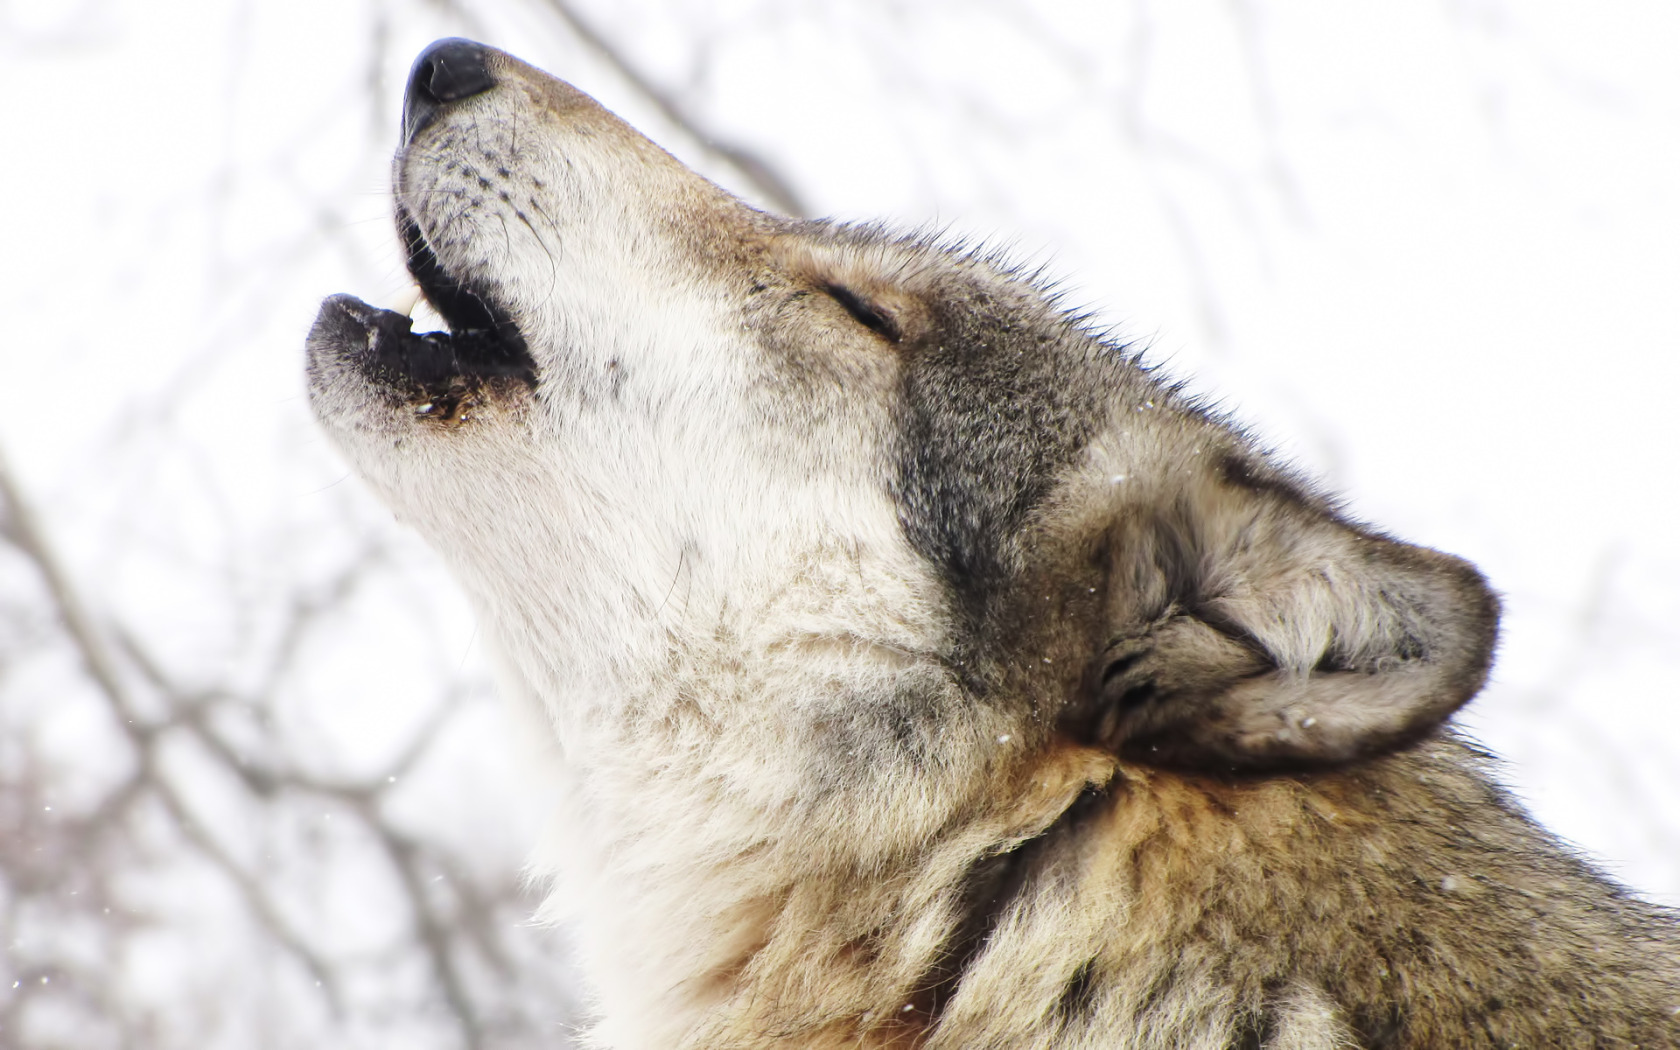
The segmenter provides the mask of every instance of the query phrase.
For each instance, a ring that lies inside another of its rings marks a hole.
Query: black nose
[[[411,70],[405,95],[403,121],[403,141],[407,143],[438,114],[443,105],[479,94],[496,85],[487,67],[485,46],[462,38],[449,38],[433,43],[419,55]]]

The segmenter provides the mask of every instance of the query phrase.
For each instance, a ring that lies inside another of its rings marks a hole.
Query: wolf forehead
[[[457,56],[434,50],[415,74],[395,173],[396,215],[412,274],[451,331],[416,336],[405,318],[340,296],[326,302],[310,340],[311,403],[358,468],[393,505],[437,504],[411,516],[470,576],[518,572],[532,550],[585,560],[627,530],[750,547],[755,529],[775,536],[785,558],[732,561],[738,573],[799,571],[798,548],[880,525],[856,505],[888,506],[899,540],[937,579],[944,595],[946,662],[970,696],[1021,706],[1119,749],[1172,762],[1242,766],[1341,761],[1404,745],[1430,730],[1479,689],[1491,657],[1498,606],[1467,563],[1360,527],[1231,425],[1153,374],[1130,348],[1102,339],[1035,280],[988,254],[878,227],[782,219],[753,209],[697,176],[578,91],[501,53],[476,48]],[[592,566],[558,585],[594,602],[626,580]],[[500,502],[434,500],[440,485],[500,488]],[[478,525],[465,546],[453,535],[463,518]]]

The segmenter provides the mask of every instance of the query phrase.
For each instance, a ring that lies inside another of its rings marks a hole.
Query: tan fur
[[[1605,926],[1612,897],[1583,898],[1572,863],[1539,851],[1530,828],[1500,809],[1483,781],[1466,771],[1462,744],[1444,741],[1346,773],[1242,781],[1168,774],[1140,766],[1122,766],[1112,793],[1034,861],[1038,891],[1014,901],[933,1033],[922,1031],[931,1006],[917,981],[937,958],[942,911],[982,835],[972,824],[921,849],[910,865],[841,872],[788,887],[745,964],[729,969],[737,988],[692,1041],[703,1046],[892,1046],[911,1038],[938,1047],[1229,1046],[1236,1031],[1267,1031],[1269,1048],[1354,1046],[1345,1008],[1406,1012],[1400,1046],[1669,1046],[1677,1039],[1673,1013],[1606,1014],[1600,1003],[1674,1003],[1674,958]],[[1083,1012],[1067,1013],[1068,990],[1084,966],[1091,971]]]
[[[535,867],[554,884],[544,914],[571,924],[599,1016],[586,1037],[597,1047],[1256,1050],[1422,1047],[1680,1047],[1680,936],[1673,917],[1629,897],[1550,839],[1491,784],[1483,757],[1443,723],[1483,685],[1494,645],[1498,602],[1472,566],[1353,523],[1243,435],[1056,311],[1041,290],[994,259],[872,229],[786,221],[754,211],[695,176],[579,92],[505,55],[457,45],[451,59],[487,78],[416,128],[396,160],[397,207],[412,224],[410,265],[441,309],[464,288],[483,310],[456,303],[453,335],[421,339],[397,316],[342,296],[327,300],[309,342],[311,404],[363,478],[439,550],[477,607],[504,692],[535,716],[565,796]]]

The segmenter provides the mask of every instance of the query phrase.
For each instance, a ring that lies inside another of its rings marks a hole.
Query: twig
[[[198,818],[177,789],[157,768],[158,732],[141,718],[131,695],[125,687],[105,643],[37,521],[0,448],[0,500],[4,500],[9,538],[32,561],[91,678],[110,702],[119,721],[139,751],[143,781],[152,787],[190,841],[235,884],[253,914],[287,950],[294,954],[326,992],[335,1012],[340,1008],[340,996],[331,969],[290,926],[254,878],[246,872]]]
[[[31,506],[23,497],[4,453],[0,448],[0,498],[7,512],[7,530],[13,542],[36,567],[89,674],[124,719],[132,719],[138,714],[83,604],[38,525]]]
[[[777,173],[763,157],[741,146],[727,142],[705,127],[699,119],[634,67],[617,47],[577,14],[569,0],[547,0],[548,6],[577,38],[602,58],[639,93],[652,103],[665,118],[689,136],[708,154],[730,167],[775,209],[791,217],[802,217],[808,214],[802,201],[789,182]]]
[[[416,922],[421,939],[430,955],[439,984],[460,1026],[467,1050],[478,1050],[483,1044],[482,1027],[463,976],[451,950],[449,930],[434,913],[428,901],[428,892],[419,868],[420,846],[384,822],[370,819],[370,823],[386,849],[414,905]]]

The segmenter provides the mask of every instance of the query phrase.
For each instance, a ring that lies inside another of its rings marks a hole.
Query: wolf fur
[[[571,923],[599,1016],[586,1038],[601,1047],[1255,1048],[1680,1047],[1680,934],[1673,916],[1631,897],[1541,830],[1489,778],[1487,758],[1446,722],[1483,684],[1496,638],[1497,602],[1474,567],[1361,525],[1227,422],[1061,311],[1042,288],[995,258],[872,227],[788,220],[754,210],[688,170],[582,93],[504,54],[453,40],[416,63],[394,193],[413,273],[454,331],[416,336],[406,318],[341,295],[326,301],[308,341],[308,388],[318,418],[371,488],[440,552],[475,604],[505,692],[539,716],[566,796],[539,866],[554,882],[547,909]]]

